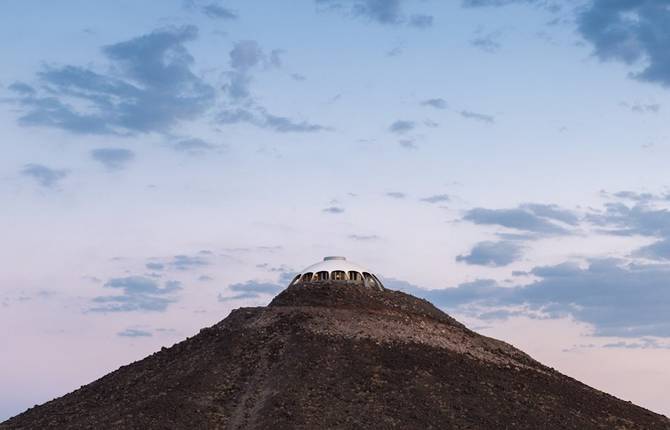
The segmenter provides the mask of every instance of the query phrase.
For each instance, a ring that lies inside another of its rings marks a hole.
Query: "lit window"
[[[342,281],[346,280],[346,273],[343,271],[333,271],[331,274],[332,281],[333,280],[338,281]]]
[[[364,272],[363,275],[365,280],[365,284],[367,287],[374,288],[378,288],[378,286],[377,282],[373,276],[371,274]]]

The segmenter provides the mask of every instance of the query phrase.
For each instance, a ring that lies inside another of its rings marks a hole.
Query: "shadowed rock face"
[[[108,428],[141,429],[595,429],[670,429],[670,419],[602,393],[539,363],[508,344],[476,334],[427,302],[396,291],[374,291],[350,285],[325,284],[303,284],[287,288],[267,307],[235,309],[225,320],[178,344],[118,370],[67,395],[31,409],[1,424],[0,429],[99,429]]]

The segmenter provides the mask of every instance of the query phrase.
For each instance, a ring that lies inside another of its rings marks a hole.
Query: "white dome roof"
[[[371,272],[367,269],[357,264],[347,261],[345,257],[335,256],[328,256],[323,259],[323,261],[312,265],[302,270],[294,279],[290,285],[301,283],[329,282],[327,281],[351,283],[378,289],[384,289],[381,281]]]
[[[345,257],[337,256],[326,256],[322,261],[312,265],[302,270],[300,273],[306,273],[310,272],[315,273],[323,271],[331,272],[334,271],[354,271],[362,273],[371,273],[369,270],[357,264],[347,261]]]

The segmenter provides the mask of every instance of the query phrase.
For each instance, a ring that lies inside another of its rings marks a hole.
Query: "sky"
[[[382,277],[386,286],[426,298],[479,333],[505,340],[546,364],[599,389],[670,416],[670,195],[668,110],[670,106],[670,3],[666,0],[293,0],[289,2],[262,0],[61,1],[3,0],[0,4],[0,206],[0,338],[0,420],[57,397],[225,318],[233,308],[266,305],[298,271],[328,255],[344,255]]]

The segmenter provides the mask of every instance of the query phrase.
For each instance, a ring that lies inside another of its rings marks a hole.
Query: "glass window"
[[[358,272],[354,271],[349,271],[348,276],[349,274],[349,280],[353,281],[357,283],[361,283],[363,278],[362,279],[362,275]]]
[[[321,271],[317,273],[317,279],[320,281],[328,281],[329,279],[329,273],[326,271]]]
[[[331,279],[334,280],[338,281],[342,281],[346,280],[346,273],[343,271],[333,271],[331,274]]]
[[[365,285],[368,287],[373,288],[377,288],[378,286],[376,281],[374,277],[370,274],[366,272],[363,273],[363,274],[365,281]]]
[[[304,274],[303,273],[301,280],[302,278],[302,282],[311,282],[312,280],[313,274],[312,272],[308,272]]]

